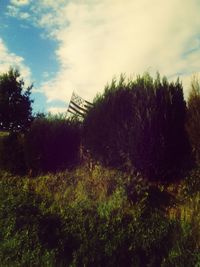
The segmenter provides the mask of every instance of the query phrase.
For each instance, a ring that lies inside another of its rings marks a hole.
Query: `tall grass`
[[[48,174],[34,178],[14,176],[7,173],[1,173],[0,186],[0,261],[3,266],[134,266],[138,267],[147,266],[171,266],[192,266],[196,267],[200,265],[200,258],[199,193],[189,194],[189,185],[186,181],[176,195],[176,201],[169,208],[164,205],[155,205],[156,200],[152,198],[152,192],[157,192],[157,199],[166,199],[166,191],[160,189],[156,191],[152,186],[120,172],[98,166],[89,171],[86,165],[71,171],[59,172],[55,174]],[[135,181],[132,187],[130,181]],[[184,211],[188,216],[183,216]],[[132,194],[137,195],[134,199]]]

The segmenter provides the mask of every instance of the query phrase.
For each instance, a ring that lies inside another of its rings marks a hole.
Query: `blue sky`
[[[98,92],[102,92],[106,84],[111,81],[114,76],[118,77],[122,72],[129,76],[133,76],[148,71],[153,74],[157,71],[171,79],[176,79],[178,75],[183,82],[185,95],[187,95],[191,74],[200,72],[200,0],[170,0],[166,1],[154,0],[44,0],[0,0],[0,72],[4,72],[11,66],[18,67],[27,84],[34,82],[34,89],[32,95],[34,102],[33,107],[35,112],[65,112],[73,90],[90,101]]]

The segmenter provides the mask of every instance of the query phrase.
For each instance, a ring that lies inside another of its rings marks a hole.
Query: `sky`
[[[187,97],[191,75],[200,72],[200,0],[171,0],[165,1],[155,0],[32,0],[0,0],[0,73],[6,72],[10,66],[18,68],[27,85],[33,83],[32,98],[34,99],[33,112],[66,112],[73,90],[86,100],[92,101],[96,94],[103,92],[104,88],[114,77],[118,78],[122,72],[128,77],[134,77],[147,71],[154,76],[157,71],[166,76],[171,80],[176,80],[178,76],[183,83],[185,97]]]

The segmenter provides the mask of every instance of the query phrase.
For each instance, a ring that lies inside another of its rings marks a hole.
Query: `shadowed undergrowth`
[[[176,193],[173,185],[166,187],[150,184],[140,177],[131,177],[118,171],[106,169],[98,165],[94,170],[90,171],[85,167],[80,167],[75,170],[46,175],[33,178],[12,176],[6,173],[1,173],[0,188],[0,261],[3,266],[136,266],[200,266],[200,242],[199,189],[197,185],[199,178],[199,170],[194,170],[186,180],[180,184]],[[196,185],[190,183],[190,179],[196,181]]]

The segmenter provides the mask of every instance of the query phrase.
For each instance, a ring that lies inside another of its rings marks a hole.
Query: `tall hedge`
[[[78,163],[79,159],[80,137],[80,126],[78,122],[54,117],[50,118],[36,118],[33,122],[29,131],[25,136],[25,145],[24,145],[26,164],[28,169],[33,171],[37,173],[40,172],[55,171],[64,169],[69,168],[73,166]]]
[[[199,77],[195,76],[192,78],[190,91],[188,101],[187,123],[187,129],[192,147],[193,155],[199,165],[200,161],[200,82]]]
[[[25,174],[27,169],[26,167],[24,155],[24,140],[22,135],[17,133],[11,133],[4,136],[0,136],[0,169],[3,170],[8,171],[15,174]]]
[[[158,73],[155,80],[148,74],[136,77],[136,80],[132,80],[126,81],[122,76],[119,82],[113,81],[110,86],[107,86],[103,94],[96,97],[94,101],[94,106],[89,112],[84,121],[84,139],[86,147],[88,147],[95,158],[106,165],[123,169],[135,169],[140,172],[149,179],[167,181],[180,177],[190,164],[190,146],[185,129],[186,109],[186,104],[184,100],[182,84],[178,80],[175,82],[169,82],[165,77],[161,79]]]

